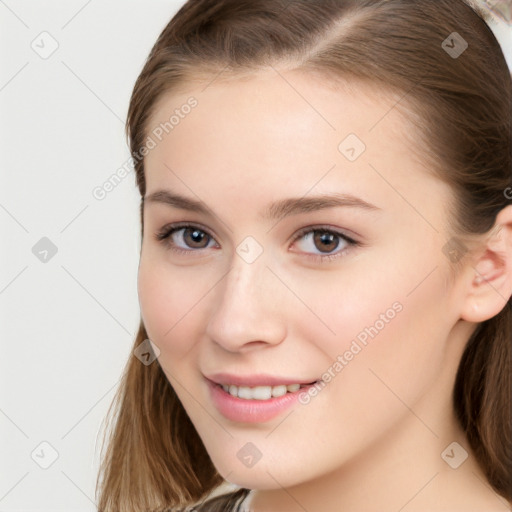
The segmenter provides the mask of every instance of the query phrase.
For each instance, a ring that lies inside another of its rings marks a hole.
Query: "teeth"
[[[274,398],[280,397],[284,395],[288,392],[292,393],[297,391],[301,388],[301,384],[296,384],[272,386],[255,386],[257,387],[240,386],[223,384],[222,387],[224,391],[235,397],[248,400],[267,400],[273,397]]]
[[[272,390],[272,396],[277,398],[278,397],[285,395],[287,393],[288,389],[286,385],[278,385],[280,386],[275,386],[271,388]]]

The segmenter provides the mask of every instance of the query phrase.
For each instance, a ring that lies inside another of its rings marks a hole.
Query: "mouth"
[[[284,413],[288,409],[299,402],[301,393],[307,392],[309,388],[322,382],[318,380],[309,383],[287,382],[282,379],[266,379],[282,382],[265,385],[262,377],[250,379],[246,378],[245,380],[258,380],[258,385],[247,385],[233,384],[231,379],[222,379],[216,382],[206,377],[206,382],[210,392],[210,398],[219,413],[225,418],[233,422],[246,424],[263,423],[270,421]]]
[[[268,385],[261,385],[252,387],[246,386],[238,386],[234,384],[216,384],[219,386],[227,393],[234,397],[244,400],[268,400],[281,397],[289,393],[295,393],[302,389],[316,384],[319,381],[315,381],[308,384],[303,384],[295,383],[272,386]]]

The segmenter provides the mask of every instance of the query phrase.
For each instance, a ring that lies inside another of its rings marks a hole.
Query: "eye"
[[[294,244],[297,247],[299,252],[321,257],[331,257],[339,255],[352,246],[359,245],[356,241],[339,232],[324,228],[307,228],[299,233],[295,239]]]
[[[309,227],[300,231],[294,239],[293,244],[299,252],[320,260],[336,258],[344,253],[352,246],[358,246],[359,243],[342,233],[334,230],[322,227]],[[205,229],[197,225],[182,224],[164,226],[155,236],[156,240],[165,244],[169,249],[181,254],[197,252],[201,250],[220,247],[216,241]]]
[[[206,249],[217,246],[217,244],[213,238],[204,230],[198,226],[188,225],[177,225],[172,226],[165,226],[160,232],[156,234],[156,240],[164,242],[172,249],[178,251],[188,252],[196,250]]]

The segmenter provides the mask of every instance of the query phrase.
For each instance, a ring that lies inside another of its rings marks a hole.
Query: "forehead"
[[[242,189],[255,197],[276,199],[283,195],[284,187],[289,195],[302,196],[314,187],[319,193],[342,187],[351,193],[365,195],[381,196],[384,203],[393,186],[414,195],[414,190],[426,186],[443,187],[418,158],[418,139],[413,126],[397,107],[400,98],[389,91],[361,83],[326,82],[316,76],[293,71],[272,70],[256,76],[191,85],[162,98],[148,124],[147,135],[155,139],[156,145],[145,158],[147,193],[166,186],[182,188],[187,184],[200,196],[213,194],[215,190],[225,193]],[[162,140],[152,134],[159,126]]]
[[[329,80],[317,74],[271,69],[253,76],[229,79],[214,78],[197,83],[181,84],[178,91],[165,94],[156,105],[153,114],[146,127],[148,134],[159,126],[165,126],[174,117],[164,136],[169,132],[176,143],[181,136],[188,137],[191,132],[203,137],[204,146],[210,140],[226,142],[226,135],[241,142],[241,138],[248,135],[255,142],[263,142],[263,138],[281,143],[286,140],[290,143],[306,138],[311,142],[303,150],[313,149],[316,142],[323,140],[327,144],[338,139],[346,132],[359,134],[362,139],[372,142],[371,132],[378,128],[376,134],[379,138],[383,129],[390,136],[390,129],[402,139],[411,133],[412,126],[399,111],[400,95],[368,83]],[[192,97],[197,104],[192,110],[186,106]]]

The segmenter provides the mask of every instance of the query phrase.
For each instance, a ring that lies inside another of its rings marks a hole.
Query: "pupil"
[[[198,248],[205,248],[208,244],[208,235],[201,231],[196,229],[188,228],[185,230],[184,237],[187,245],[192,246]]]
[[[314,239],[315,245],[318,250],[322,252],[331,252],[337,248],[339,244],[338,236],[332,233],[318,231],[320,232],[315,232]]]

